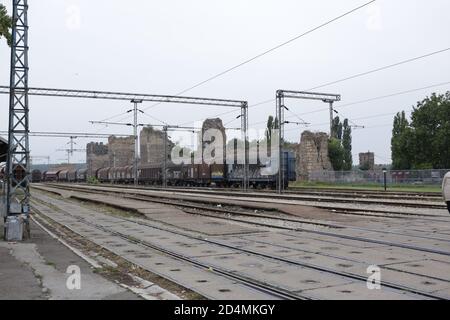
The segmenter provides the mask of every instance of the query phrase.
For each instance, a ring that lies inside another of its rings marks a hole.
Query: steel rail
[[[156,226],[126,218],[120,216],[120,219],[143,226],[154,229],[172,233],[173,234],[184,236],[194,240],[201,240],[208,243],[224,247],[233,250],[249,254],[284,263],[318,271],[356,280],[364,282],[367,282],[367,277],[340,271],[308,263],[302,263],[288,259],[289,258],[277,257],[271,255],[226,244],[222,242],[212,240],[208,238],[200,237],[196,237],[180,231],[176,231],[169,229]],[[412,288],[389,282],[383,281],[383,286],[393,289],[407,292],[438,300],[445,300],[445,298],[440,296],[435,295]],[[115,232],[104,229],[105,232]],[[104,228],[103,226],[99,226],[100,228]],[[170,250],[169,253],[165,253],[170,255]],[[126,235],[121,235],[126,237]]]
[[[83,217],[76,216],[63,209],[59,208],[59,209],[78,221],[92,227],[118,237],[132,243],[157,251],[174,258],[191,264],[202,269],[209,270],[212,272],[233,280],[238,281],[243,284],[259,291],[270,294],[278,298],[294,300],[311,300],[311,298],[290,292],[284,289],[271,285],[243,276],[241,276],[231,271],[214,266],[209,265],[175,252],[149,243],[147,241],[139,240],[131,236],[115,231],[109,229],[101,225],[87,221]],[[68,226],[54,220],[46,214],[34,209],[54,222],[67,228]],[[122,218],[120,219],[130,222],[134,221]],[[178,233],[165,230],[174,234]],[[84,238],[81,234],[77,233]],[[180,233],[179,235],[184,235]]]
[[[426,248],[401,243],[397,243],[381,240],[367,238],[363,238],[356,236],[350,236],[323,231],[311,230],[302,228],[298,228],[276,227],[282,229],[328,236],[349,240],[353,240],[396,247],[417,251],[449,256],[450,256],[450,252]],[[189,206],[189,205],[185,203],[176,203],[172,200],[168,201],[151,199],[147,198],[155,198],[155,196],[147,195],[140,195],[141,197],[135,195],[125,196],[123,191],[110,191],[94,189],[89,191],[85,188],[79,188],[72,186],[63,186],[57,185],[56,188],[68,190],[75,190],[79,192],[103,194],[108,193],[120,194],[122,197],[130,199],[152,202],[174,206]],[[406,236],[421,238],[420,236],[418,237],[400,233],[395,233],[383,230],[350,227],[328,224],[327,227],[341,228],[345,228],[373,232]],[[197,207],[198,209],[214,211],[215,210],[211,208]],[[202,203],[202,200],[198,199],[193,199],[189,202],[198,202]],[[430,238],[430,240],[449,241],[446,239],[440,239]],[[310,222],[311,225],[319,225],[321,224]],[[271,227],[270,225],[260,224],[266,227]],[[127,210],[124,206],[119,209]],[[244,220],[240,222],[250,223]],[[283,218],[277,218],[275,219],[283,220]],[[299,221],[294,221],[300,223],[306,223]],[[190,206],[192,209],[196,206]],[[233,214],[233,212],[229,212],[228,213]],[[108,204],[108,205],[112,206],[114,205]]]

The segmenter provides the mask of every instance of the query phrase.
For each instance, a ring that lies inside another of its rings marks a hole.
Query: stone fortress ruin
[[[333,170],[331,162],[328,153],[328,140],[329,138],[328,134],[320,132],[316,133],[309,131],[304,131],[301,136],[301,141],[296,153],[296,162],[297,180],[302,181],[306,181],[309,179],[309,175],[314,172],[329,171]]]
[[[307,181],[312,173],[328,172],[334,170],[328,155],[328,141],[329,137],[327,133],[319,132],[304,131],[301,135],[301,139],[299,144],[291,144],[289,150],[295,152],[296,156],[296,170],[297,180],[302,181]],[[123,167],[133,165],[134,159],[134,137],[122,138],[118,138],[113,136],[108,139],[108,144],[90,142],[87,146],[87,163],[89,176],[95,175],[96,170],[106,167]],[[165,135],[163,131],[150,127],[146,127],[141,130],[139,137],[140,139],[140,155],[139,164],[146,165],[163,166],[165,156],[170,163],[171,150],[175,145],[168,136],[166,154],[164,157],[164,143]],[[203,134],[210,129],[215,129],[222,133],[222,138],[224,142],[223,149],[223,160],[226,161],[226,152],[227,138],[226,130],[220,118],[215,118],[205,120],[202,126],[202,137],[200,141],[197,152],[204,151],[208,144],[214,141],[214,138],[209,140],[203,138]],[[374,162],[372,153],[362,154],[362,162],[371,166]]]

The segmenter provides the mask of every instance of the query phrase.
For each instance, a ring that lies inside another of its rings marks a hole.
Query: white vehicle
[[[444,199],[447,204],[447,207],[450,213],[450,172],[448,172],[445,176],[444,178],[442,187]]]

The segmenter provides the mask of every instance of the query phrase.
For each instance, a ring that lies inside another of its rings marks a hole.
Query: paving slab
[[[41,300],[45,299],[42,289],[31,268],[28,268],[21,262],[12,256],[9,248],[5,247],[4,248],[0,247],[0,287],[2,288],[0,291],[0,300]]]
[[[273,296],[259,291],[226,278],[214,274],[208,270],[202,269],[191,265],[177,259],[170,258],[154,250],[148,249],[105,232],[79,222],[74,217],[69,217],[63,213],[59,212],[47,213],[53,219],[58,222],[62,221],[69,224],[71,230],[83,236],[89,237],[89,240],[116,254],[126,257],[129,261],[138,265],[143,268],[182,285],[187,288],[192,289],[209,298],[216,299],[232,299],[238,296],[243,299],[258,299],[262,300],[269,299],[273,299]],[[91,234],[94,232],[100,235],[102,239],[98,239]],[[212,291],[211,288],[217,289]],[[42,206],[38,205],[38,209]],[[207,282],[203,282],[206,278]]]
[[[450,263],[434,260],[422,260],[424,261],[419,261],[408,263],[391,264],[385,267],[389,269],[407,272],[414,274],[424,275],[438,279],[444,280],[450,282]]]
[[[330,300],[424,300],[423,296],[416,295],[409,293],[383,288],[380,290],[369,290],[365,283],[356,282],[354,283],[346,284],[337,286],[333,286],[309,290],[302,292],[317,299],[321,299],[321,297],[326,296]]]
[[[237,254],[235,255],[229,255],[209,257],[200,260],[218,268],[225,268],[234,270],[233,272],[241,274],[265,282],[274,284],[287,290],[294,291],[304,290],[308,288],[317,288],[332,284],[336,285],[348,283],[354,281],[347,278],[339,277],[317,271],[290,265],[282,264],[265,259],[244,254]]]
[[[403,286],[410,289],[435,295],[442,297],[444,300],[449,298],[448,292],[446,295],[445,291],[440,291],[450,288],[450,283],[446,281],[434,279],[427,276],[423,276],[406,273],[401,271],[393,270],[382,267],[380,267],[381,275],[381,281],[385,283],[389,283]],[[355,265],[345,269],[346,272],[359,275],[364,277],[368,277],[370,275],[367,272],[367,266],[363,265]],[[436,294],[437,290],[441,292],[440,294]]]
[[[368,265],[376,264],[382,267],[385,281],[402,284],[414,289],[429,292],[446,292],[448,285],[446,279],[436,280],[425,274],[414,274],[410,271],[398,270],[399,266],[421,262],[430,261],[430,257],[442,257],[442,263],[446,263],[448,258],[441,255],[361,241],[303,232],[262,232],[255,227],[253,233],[247,234],[229,235],[207,236],[212,239],[231,245],[264,253],[276,257],[286,257],[291,260],[310,263],[368,277],[366,273]],[[119,218],[111,217],[71,204],[63,206],[65,210],[74,211],[88,221],[98,222],[101,217],[102,224],[115,231],[132,235],[137,238],[180,254],[188,254],[204,264],[210,265],[214,268],[222,268],[293,291],[315,291],[313,297],[328,298],[322,288],[332,288],[330,296],[345,299],[351,296],[358,298],[360,290],[366,290],[365,281],[359,281],[293,265],[288,265],[276,261],[234,252],[223,247],[206,244],[200,239],[191,239],[182,235],[175,235],[170,232],[153,228],[149,226],[137,225]],[[75,222],[75,226],[87,235],[131,260],[142,263],[158,272],[165,272],[166,277],[177,277],[191,271],[172,263],[168,264],[161,262],[160,255],[150,254],[141,248],[133,248],[124,243],[106,241],[108,237]],[[158,222],[178,228],[208,234],[204,229],[218,226],[218,231],[224,227],[214,219],[190,215],[169,210],[164,214],[148,214],[153,221],[145,222],[149,224]],[[385,240],[405,241],[415,244],[425,244],[429,246],[445,242],[428,239],[422,243],[410,235],[389,235]],[[388,290],[381,294],[382,298],[418,298],[395,290]],[[189,285],[213,285],[200,277],[197,282]],[[368,299],[378,299],[379,293],[366,293],[362,291],[362,296],[369,295]],[[349,234],[365,237],[364,231],[352,229]],[[392,228],[400,228],[396,222],[377,225]],[[351,229],[329,229],[334,232],[346,234]],[[226,288],[223,292],[213,294],[228,293]],[[236,224],[226,223],[235,228]],[[204,226],[213,221],[208,228]]]
[[[131,300],[140,300],[138,296],[127,290],[95,273],[90,265],[76,254],[53,238],[33,222],[31,222],[31,229],[32,239],[19,243],[0,243],[0,285],[2,289],[0,293],[0,299],[43,300],[51,299],[56,300],[108,300],[112,299]],[[69,266],[77,266],[81,273],[81,290],[69,290],[66,285],[69,274],[66,273]]]

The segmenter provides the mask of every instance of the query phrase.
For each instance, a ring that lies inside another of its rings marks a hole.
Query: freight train
[[[236,164],[230,165],[219,165],[215,164],[211,165],[204,164],[190,165],[180,165],[168,164],[166,170],[167,186],[189,186],[206,187],[210,186],[223,187],[240,187],[242,183],[244,170],[243,165]],[[98,169],[95,173],[95,177],[99,183],[124,184],[130,184],[134,183],[134,173],[133,166],[127,166],[125,167],[109,167]],[[86,182],[88,178],[87,169],[81,170],[70,170],[48,171],[43,173],[40,181],[47,182]],[[254,164],[249,165],[249,184],[251,188],[276,188],[277,175],[264,175],[262,172],[263,166]],[[162,185],[163,181],[163,170],[161,166],[149,165],[140,165],[138,168],[138,180],[140,185]],[[296,181],[296,165],[294,152],[285,152],[284,157],[284,181],[286,188],[290,181]]]
[[[22,180],[25,176],[25,170],[22,166],[18,165],[19,166],[15,166],[14,173],[15,180],[18,181]],[[0,181],[4,182],[5,181],[6,171],[6,166],[2,166],[0,169]]]

